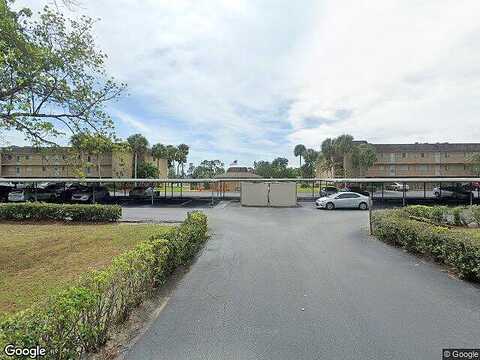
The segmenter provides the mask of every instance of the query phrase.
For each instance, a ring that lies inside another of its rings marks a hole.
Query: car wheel
[[[328,202],[326,205],[326,209],[328,210],[332,210],[336,207],[335,206],[332,202]]]
[[[368,208],[368,207],[367,203],[363,202],[359,204],[359,209],[362,210],[367,210]]]

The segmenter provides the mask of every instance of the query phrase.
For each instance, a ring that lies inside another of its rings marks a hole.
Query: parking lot
[[[190,270],[175,288],[166,306],[151,326],[131,349],[125,352],[125,358],[135,360],[158,359],[420,359],[440,359],[442,348],[454,347],[477,348],[480,334],[478,287],[451,277],[441,268],[369,237],[367,229],[368,212],[356,210],[327,211],[314,209],[311,203],[303,203],[299,208],[245,208],[234,202],[223,201],[213,208],[206,206],[202,209],[208,214],[211,238]],[[125,220],[176,221],[182,219],[189,208],[145,207],[124,208]]]

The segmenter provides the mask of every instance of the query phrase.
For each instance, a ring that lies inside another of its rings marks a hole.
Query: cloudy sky
[[[318,149],[323,139],[347,133],[372,142],[480,142],[480,1],[476,0],[297,0],[79,0],[80,6],[68,15],[86,14],[100,19],[95,28],[96,44],[109,55],[108,72],[120,80],[128,82],[128,95],[108,108],[122,137],[137,132],[143,133],[151,143],[186,143],[192,147],[189,161],[197,162],[203,159],[220,159],[227,163],[236,159],[250,166],[256,160],[285,156],[294,162],[292,152],[294,145],[300,143]],[[49,0],[25,0],[18,2],[36,8]]]

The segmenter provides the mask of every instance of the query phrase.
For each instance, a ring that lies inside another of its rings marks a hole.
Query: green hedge
[[[38,345],[49,350],[48,359],[79,359],[84,353],[94,351],[104,344],[112,327],[126,320],[132,310],[137,306],[167,279],[168,275],[179,265],[188,263],[207,239],[207,217],[198,211],[188,214],[186,220],[178,227],[169,232],[142,242],[135,248],[115,258],[110,266],[105,270],[88,272],[79,283],[50,297],[46,302],[15,314],[3,317],[0,321],[0,349],[4,348],[5,344],[12,344],[22,347],[30,347]]]
[[[453,267],[457,270],[460,276],[468,280],[480,282],[480,237],[475,237],[473,232],[477,230],[464,230],[450,229],[446,227],[428,224],[409,218],[404,214],[419,210],[401,210],[388,210],[375,212],[373,216],[373,233],[381,240],[394,245],[402,247],[411,252],[431,257],[436,261]]]
[[[116,205],[110,205],[70,204],[33,203],[8,203],[6,204],[0,204],[0,220],[31,220],[40,221],[47,220],[64,221],[87,222],[111,222],[119,220],[122,214],[122,210],[120,206]]]

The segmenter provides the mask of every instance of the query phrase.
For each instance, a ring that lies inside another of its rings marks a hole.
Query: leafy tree
[[[193,172],[193,178],[200,179],[208,178],[212,178],[217,175],[225,173],[224,163],[219,160],[205,160],[200,163],[200,165],[195,168]]]
[[[143,156],[146,152],[149,144],[147,139],[141,134],[135,134],[128,137],[127,140],[130,146],[133,153],[134,161],[134,178],[137,178],[138,172],[138,168],[139,158],[143,158]]]
[[[104,104],[117,98],[125,88],[125,84],[117,84],[114,79],[107,76],[104,67],[106,55],[96,49],[91,32],[93,20],[85,16],[72,20],[67,20],[58,12],[46,6],[35,20],[31,17],[32,13],[29,9],[15,11],[10,8],[11,1],[0,0],[0,129],[20,131],[28,140],[37,145],[42,144],[55,145],[59,135],[91,132],[108,133],[113,127],[113,123],[104,110]]]
[[[315,167],[319,156],[319,152],[318,152],[313,149],[307,149],[304,154],[304,164],[301,168],[302,176],[305,178],[314,178],[315,176]]]
[[[150,163],[146,162],[142,163],[141,163],[138,169],[138,174],[140,178],[158,178],[159,174],[159,169],[154,165]]]
[[[111,153],[114,147],[113,141],[107,136],[100,134],[79,133],[72,135],[70,142],[72,146],[73,151],[79,153],[83,159],[84,154],[94,155],[96,159],[96,165],[97,169],[98,177],[101,178],[101,164],[102,158],[106,153]],[[88,163],[87,166],[91,166],[93,164]]]
[[[292,168],[288,168],[288,159],[284,158],[275,158],[271,163],[267,161],[262,161],[254,162],[254,170],[256,174],[265,178],[295,178],[297,175],[296,170]]]
[[[480,155],[479,153],[471,155],[468,159],[469,164],[470,162],[470,166],[472,173],[475,177],[479,177],[480,175]]]
[[[366,170],[372,166],[376,162],[377,158],[375,148],[372,144],[361,144],[357,145],[352,153],[352,162],[353,166],[361,171]]]
[[[302,157],[306,151],[306,147],[302,144],[299,144],[295,146],[294,151],[294,155],[295,157],[299,157],[299,167],[303,166],[302,165]]]

